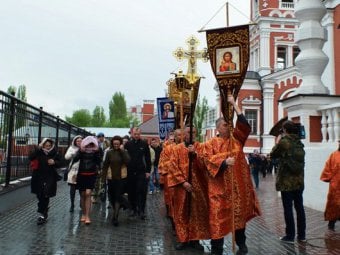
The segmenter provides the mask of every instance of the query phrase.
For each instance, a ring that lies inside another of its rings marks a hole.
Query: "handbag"
[[[40,169],[39,168],[39,163],[38,159],[34,159],[30,161],[30,168],[32,171]]]
[[[76,184],[77,182],[77,178],[79,166],[80,161],[78,161],[74,163],[69,167],[67,182],[72,184]]]
[[[121,168],[121,179],[123,179],[127,178],[127,167],[124,163]]]

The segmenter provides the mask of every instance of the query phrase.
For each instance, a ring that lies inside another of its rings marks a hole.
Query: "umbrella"
[[[269,133],[270,135],[274,136],[278,136],[280,133],[280,129],[282,128],[282,124],[289,119],[288,118],[287,116],[283,118],[278,121],[271,129]]]

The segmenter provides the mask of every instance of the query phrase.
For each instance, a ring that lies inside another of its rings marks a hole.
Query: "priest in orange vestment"
[[[204,144],[204,157],[209,176],[208,183],[209,205],[209,214],[212,254],[221,255],[223,251],[224,236],[232,232],[234,223],[236,244],[240,247],[236,254],[247,254],[246,238],[245,234],[246,222],[256,216],[260,215],[259,205],[252,182],[250,175],[250,171],[243,151],[243,147],[250,132],[251,128],[241,111],[235,102],[233,96],[228,96],[228,102],[232,104],[237,114],[237,119],[236,126],[231,134],[228,123],[223,118],[219,118],[216,122],[216,126],[219,136],[211,139]]]
[[[163,145],[163,149],[160,156],[159,167],[159,172],[161,176],[163,187],[164,197],[164,201],[166,206],[167,212],[167,216],[171,218],[173,218],[172,199],[172,193],[171,195],[172,190],[169,189],[168,184],[168,174],[170,166],[171,161],[171,157],[173,149],[173,148],[176,144],[180,143],[182,134],[180,129],[176,129],[178,130],[175,130],[174,135],[170,135],[168,140]]]
[[[320,178],[322,181],[329,182],[329,190],[328,192],[326,208],[324,216],[326,221],[329,221],[328,226],[330,230],[335,230],[335,222],[340,219],[340,140],[338,150],[332,153],[327,160]]]
[[[189,144],[190,138],[190,127],[186,127],[184,133],[185,137],[185,141],[174,147],[171,159],[171,167],[169,168],[168,179],[168,184],[170,189],[173,188],[173,197],[174,201],[173,206],[175,228],[178,242],[175,248],[178,250],[184,249],[189,246],[195,249],[203,251],[204,249],[198,240],[210,239],[209,226],[209,221],[207,220],[209,216],[207,184],[207,173],[202,157],[202,144],[195,142],[193,144]],[[195,128],[193,128],[192,133],[194,139],[196,132]],[[190,160],[191,162],[191,167],[189,168]]]

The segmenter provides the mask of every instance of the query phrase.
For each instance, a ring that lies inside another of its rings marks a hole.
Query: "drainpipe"
[[[261,78],[260,77],[259,81],[261,92],[261,98],[262,96],[260,107],[261,114],[260,115],[260,138],[259,136],[260,140],[260,147],[259,151],[260,155],[262,153],[263,143],[263,138],[264,122],[263,124],[264,118],[264,111],[263,107],[264,101],[263,88],[261,80]]]

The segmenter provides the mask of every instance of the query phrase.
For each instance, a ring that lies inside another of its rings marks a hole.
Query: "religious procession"
[[[166,83],[165,96],[156,97],[157,113],[154,118],[158,131],[153,137],[140,125],[131,125],[127,134],[114,134],[109,136],[98,128],[96,133],[84,132],[74,133],[63,154],[59,149],[59,140],[47,136],[43,137],[40,130],[38,142],[27,148],[31,174],[28,191],[13,193],[13,200],[30,192],[35,195],[29,201],[3,213],[0,206],[0,223],[1,235],[0,254],[113,254],[174,255],[209,254],[214,255],[279,254],[339,254],[340,250],[337,224],[340,219],[340,154],[338,84],[329,85],[335,93],[330,95],[321,80],[322,73],[310,58],[321,64],[321,48],[312,43],[315,38],[306,36],[305,30],[311,33],[321,27],[321,22],[309,8],[312,2],[314,9],[324,14],[326,7],[319,1],[300,1],[299,5],[294,1],[281,1],[282,6],[273,8],[286,18],[290,18],[292,3],[297,5],[296,17],[305,25],[298,32],[297,42],[301,48],[294,48],[288,34],[275,35],[277,23],[271,24],[270,39],[257,39],[255,26],[261,26],[261,17],[276,18],[277,12],[269,12],[267,6],[275,1],[264,1],[261,7],[257,1],[252,1],[252,6],[263,14],[251,13],[259,19],[255,23],[212,29],[201,28],[198,32],[205,33],[207,48],[198,49],[199,41],[193,34],[186,41],[188,48],[177,47],[172,56],[187,64],[187,70],[177,69]],[[218,92],[217,107],[211,116],[213,128],[208,125],[203,132],[197,116],[201,82],[204,78],[198,70],[200,61],[209,63],[216,82],[212,88]],[[9,199],[0,199],[3,204],[11,199],[10,192],[6,192]],[[311,51],[306,45],[306,41],[315,46]],[[288,21],[281,26],[288,29],[291,25]],[[327,8],[339,11],[339,2],[335,8]],[[34,221],[27,222],[27,214]],[[24,241],[17,245],[17,238]],[[258,46],[263,54],[259,56]],[[310,22],[304,23],[307,16]],[[288,47],[281,46],[284,41]]]
[[[243,151],[251,131],[251,126],[237,103],[237,98],[247,71],[249,55],[248,47],[249,37],[249,26],[236,27],[207,31],[208,49],[200,50],[195,49],[199,41],[193,36],[188,39],[189,50],[178,49],[173,53],[177,59],[188,59],[188,71],[185,75],[181,69],[168,83],[168,97],[157,99],[159,115],[159,139],[143,140],[140,127],[131,128],[130,137],[113,136],[110,142],[100,132],[96,136],[74,137],[72,144],[65,154],[65,159],[71,160],[65,179],[70,186],[71,212],[75,209],[75,193],[79,190],[81,214],[79,222],[91,226],[91,207],[99,198],[104,203],[107,197],[109,202],[108,209],[112,211],[111,222],[114,227],[120,226],[120,211],[127,211],[129,219],[147,220],[146,205],[148,195],[163,193],[167,217],[170,221],[175,241],[174,247],[176,251],[185,251],[204,252],[203,240],[210,240],[210,254],[219,255],[224,254],[225,236],[232,235],[231,248],[233,253],[238,255],[251,254],[246,243],[246,231],[247,223],[257,216],[261,216],[261,210],[256,191],[259,187],[258,173],[262,171],[264,179],[273,166],[267,163],[277,161],[275,189],[281,193],[282,203],[286,227],[280,241],[287,244],[306,243],[306,216],[303,202],[305,155],[300,126],[288,119],[278,124],[280,129],[273,148],[266,158],[261,158],[256,150],[248,155]],[[219,87],[221,100],[221,116],[216,119],[216,136],[204,142],[196,141],[196,128],[193,120],[201,77],[196,72],[198,60],[210,61]],[[56,171],[48,171],[58,166],[58,160],[52,140],[46,138],[30,156],[31,162],[38,165],[32,176],[32,192],[38,195],[38,226],[47,223],[50,197],[56,196],[56,182],[59,175],[49,176]],[[338,207],[334,202],[333,190],[338,188],[332,186],[325,215],[329,229],[334,230],[336,221],[340,218]],[[221,68],[216,65],[218,56],[223,55],[223,65],[227,64],[224,52],[235,52],[234,44],[240,44],[237,48],[238,60],[237,68],[221,72]],[[326,165],[320,180],[328,181],[332,178],[334,162],[330,159]],[[293,213],[293,203],[297,219],[295,224]],[[229,38],[227,41],[218,38]]]

